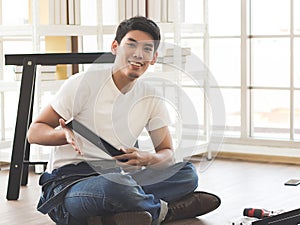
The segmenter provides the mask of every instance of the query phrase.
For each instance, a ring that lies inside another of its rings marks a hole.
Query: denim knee
[[[103,177],[105,181],[102,184],[103,188],[103,192],[105,193],[106,198],[108,198],[113,202],[120,202],[120,200],[122,200],[127,204],[135,202],[139,199],[136,198],[143,198],[141,197],[144,193],[141,187],[137,184],[135,180],[130,177],[129,175],[120,174],[114,173],[116,174],[104,174]]]
[[[130,175],[116,174],[105,174],[104,176],[107,183],[105,190],[107,202],[107,205],[105,205],[105,209],[111,207],[118,212],[125,211],[148,211],[154,219],[158,216],[160,208],[160,200],[155,198],[153,194],[146,194],[140,185],[138,185],[134,179]]]
[[[100,215],[104,213],[112,213],[124,211],[138,210],[143,210],[148,203],[153,204],[153,199],[151,202],[151,196],[147,196],[142,189],[130,176],[116,173],[110,173],[99,176],[90,178],[84,181],[82,181],[74,185],[68,192],[65,197],[65,205],[68,211],[75,217],[85,217],[92,214],[96,215],[96,214]]]
[[[182,168],[184,177],[187,182],[187,188],[191,188],[189,189],[194,190],[198,187],[198,176],[197,171],[193,164],[189,162],[187,162],[185,166]]]

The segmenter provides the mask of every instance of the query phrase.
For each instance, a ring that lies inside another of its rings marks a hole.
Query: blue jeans
[[[160,211],[160,199],[169,202],[174,201],[192,192],[197,188],[198,182],[198,178],[194,166],[190,163],[178,163],[173,166],[162,171],[147,169],[132,173],[127,174],[119,173],[108,173],[88,178],[73,185],[68,191],[65,196],[64,202],[64,206],[70,217],[69,224],[86,224],[86,217],[116,213],[128,211],[148,211],[152,216],[153,220],[158,218]]]

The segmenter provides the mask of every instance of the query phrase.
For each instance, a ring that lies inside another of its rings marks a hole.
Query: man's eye
[[[135,44],[133,43],[127,43],[127,46],[131,48],[134,48],[135,46]]]
[[[150,52],[153,50],[151,47],[148,47],[144,48],[145,51]]]

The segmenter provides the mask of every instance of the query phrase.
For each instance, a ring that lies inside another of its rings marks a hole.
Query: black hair
[[[154,48],[156,51],[158,47],[161,39],[160,30],[158,26],[155,22],[148,18],[141,16],[136,16],[128,19],[126,19],[120,23],[117,29],[115,39],[119,44],[125,35],[130,31],[135,30],[139,30],[145,32],[149,34],[153,37],[154,43]]]

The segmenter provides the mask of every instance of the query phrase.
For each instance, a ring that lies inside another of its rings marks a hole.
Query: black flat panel
[[[300,223],[300,209],[296,209],[294,210],[282,213],[281,214],[270,217],[257,221],[253,222],[252,225],[299,225]]]

